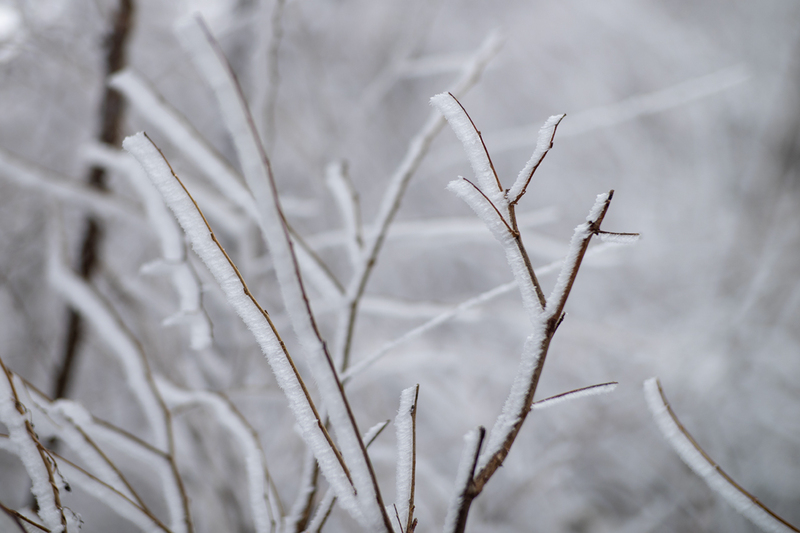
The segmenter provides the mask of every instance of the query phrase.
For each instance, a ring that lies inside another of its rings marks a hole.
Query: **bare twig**
[[[17,511],[6,506],[0,502],[0,509],[8,515],[9,515],[23,533],[27,533],[27,531],[21,522],[24,522],[44,532],[50,533],[50,529],[33,521]]]

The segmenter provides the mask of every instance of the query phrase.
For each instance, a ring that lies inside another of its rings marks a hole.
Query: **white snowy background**
[[[127,63],[161,93],[234,167],[239,163],[212,94],[173,33],[179,18],[201,10],[237,73],[263,132],[290,223],[343,280],[349,275],[348,254],[341,240],[341,218],[326,182],[326,167],[345,160],[367,225],[373,220],[389,178],[430,113],[429,98],[450,87],[464,61],[495,31],[504,44],[462,103],[482,132],[504,186],[509,187],[535,147],[537,131],[548,116],[566,112],[551,149],[518,209],[535,221],[521,232],[536,268],[562,258],[574,227],[583,221],[597,194],[616,189],[603,229],[642,233],[639,243],[593,256],[582,268],[550,352],[537,399],[608,380],[620,382],[614,393],[533,411],[503,467],[473,505],[467,530],[599,532],[757,531],[689,470],[664,441],[647,410],[641,383],[656,374],[685,426],[728,474],[789,522],[800,524],[800,88],[800,5],[786,0],[487,2],[446,0],[396,2],[288,0],[277,19],[272,0],[138,1]],[[418,532],[440,529],[451,493],[465,432],[479,425],[491,427],[508,393],[529,326],[519,296],[513,290],[391,351],[347,386],[361,430],[395,417],[401,391],[419,382],[417,500]],[[144,222],[105,216],[99,268],[91,280],[141,345],[154,371],[182,386],[223,390],[259,433],[284,505],[292,505],[302,469],[303,445],[265,358],[194,256],[214,334],[212,349],[193,351],[187,326],[161,323],[180,309],[170,277],[141,272],[162,253],[156,232]],[[67,184],[83,184],[103,87],[102,42],[116,3],[109,0],[0,1],[0,149],[55,173]],[[459,175],[473,176],[461,145],[447,126],[437,137],[408,190],[369,285],[353,348],[353,364],[438,313],[513,279],[501,248],[465,204],[444,187]],[[65,340],[66,301],[46,280],[47,227],[59,225],[72,264],[83,227],[84,207],[18,178],[4,166],[0,171],[0,355],[7,366],[47,393]],[[179,466],[185,474],[197,531],[252,531],[241,451],[204,409],[178,409]],[[107,344],[88,327],[69,394],[96,415],[137,433],[145,421]],[[261,303],[295,346],[259,232],[240,213],[208,217]],[[212,191],[200,169],[139,112],[129,107],[124,134],[147,130],[182,177]],[[17,457],[0,451],[0,503],[19,509],[30,501],[29,479]],[[76,489],[65,502],[84,519],[83,532],[137,530]],[[393,499],[395,431],[386,431],[370,449],[385,495]],[[142,205],[137,192],[121,173],[111,173],[108,186],[125,202]],[[358,526],[336,509],[325,530],[348,531]],[[149,472],[132,471],[137,487],[159,487]],[[333,316],[318,308],[323,335],[334,331]],[[158,512],[164,512],[158,491],[142,491]],[[540,276],[548,294],[556,274]],[[279,36],[278,61],[268,52]]]

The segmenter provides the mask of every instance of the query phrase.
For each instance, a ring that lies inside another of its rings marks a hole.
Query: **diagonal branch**
[[[761,501],[734,481],[701,447],[679,420],[668,401],[661,385],[657,378],[651,378],[644,382],[645,397],[651,413],[665,438],[683,461],[732,507],[750,521],[764,531],[778,533],[800,532],[798,528],[786,521],[764,505]]]

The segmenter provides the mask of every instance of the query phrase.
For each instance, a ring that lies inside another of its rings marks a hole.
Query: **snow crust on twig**
[[[54,533],[64,532],[67,524],[66,517],[60,503],[60,489],[55,477],[56,462],[38,441],[29,418],[29,414],[19,399],[12,381],[12,376],[0,359],[0,411],[0,421],[8,428],[9,449],[20,458],[31,481],[31,493],[35,496],[38,507],[38,514],[44,525]]]
[[[109,148],[105,145],[98,143],[84,147],[84,156],[93,163],[116,169],[125,175],[142,200],[149,225],[157,233],[162,255],[162,261],[147,264],[142,267],[142,272],[165,271],[170,277],[179,299],[179,312],[163,320],[164,325],[187,323],[190,329],[190,345],[193,350],[201,350],[209,347],[212,341],[210,320],[202,308],[200,282],[186,260],[186,249],[183,235],[174,218],[166,207],[160,195],[136,161],[127,153]]]
[[[159,400],[143,355],[139,347],[94,289],[66,266],[58,249],[58,244],[56,235],[51,235],[48,256],[48,280],[53,288],[59,293],[92,324],[101,338],[105,341],[124,369],[126,380],[131,390],[142,408],[157,448],[164,450],[168,447],[167,420],[164,407]]]
[[[351,264],[354,266],[358,264],[363,246],[363,238],[358,200],[358,194],[353,185],[347,177],[344,163],[340,161],[329,164],[326,169],[326,184],[331,192],[338,207],[343,223],[345,235],[345,242]]]
[[[532,409],[539,410],[548,408],[573,400],[586,397],[605,394],[612,392],[617,388],[618,382],[609,382],[585,387],[560,394],[537,401],[532,404]]]
[[[407,532],[413,519],[416,469],[416,448],[415,419],[419,389],[419,385],[403,390],[400,397],[400,403],[395,423],[397,446],[396,477],[396,496],[395,503],[400,520],[401,530]]]
[[[330,514],[336,499],[336,495],[333,490],[328,489],[323,496],[317,507],[317,511],[304,529],[304,533],[319,532]],[[363,439],[366,446],[370,446],[372,443],[388,425],[391,421],[387,420],[373,426],[364,434]],[[297,524],[296,520],[288,523]]]
[[[496,196],[497,203],[490,202],[488,197],[466,180],[462,178],[450,182],[446,188],[454,193],[466,203],[474,211],[504,248],[506,259],[512,271],[523,300],[523,306],[532,325],[536,326],[540,319],[542,311],[542,304],[536,289],[535,283],[513,231],[508,222],[509,215],[507,199],[500,193]]]
[[[467,433],[464,437],[464,445],[456,476],[454,496],[450,502],[446,516],[443,529],[444,533],[453,533],[457,530],[460,513],[467,492],[472,482],[485,434],[485,430],[482,426]]]
[[[268,533],[280,522],[282,515],[279,498],[268,471],[263,451],[257,433],[230,401],[222,395],[206,391],[186,390],[177,387],[165,379],[159,377],[155,381],[166,403],[173,408],[192,404],[205,406],[209,408],[220,425],[227,429],[241,449],[246,468],[251,509],[256,533]]]
[[[565,115],[562,114],[549,117],[539,132],[535,149],[531,157],[520,172],[515,182],[509,190],[506,195],[512,203],[516,203],[524,194],[529,183],[533,175],[552,146],[557,127]]]
[[[48,278],[52,286],[68,300],[95,328],[100,337],[107,343],[123,367],[128,385],[142,408],[148,423],[156,448],[162,451],[168,450],[167,468],[158,468],[157,472],[161,478],[165,498],[171,515],[171,528],[176,532],[187,532],[188,512],[186,499],[172,455],[171,423],[168,412],[155,386],[145,357],[138,344],[94,289],[65,266],[57,250],[56,238],[51,236],[49,247],[48,268]]]
[[[278,383],[288,400],[304,439],[314,452],[321,469],[348,511],[360,513],[347,475],[324,433],[320,422],[293,364],[285,352],[281,341],[273,330],[266,314],[249,296],[232,264],[214,240],[201,214],[158,150],[143,133],[125,139],[123,146],[136,157],[158,189],[182,226],[194,250],[203,261],[219,284],[228,301],[254,336],[271,367]]]
[[[387,528],[389,523],[371,464],[326,346],[320,336],[303,283],[286,222],[277,197],[277,191],[269,162],[243,95],[229,64],[200,20],[194,19],[182,22],[176,29],[184,46],[214,92],[225,122],[234,142],[246,181],[256,201],[261,229],[270,250],[287,312],[295,332],[309,361],[309,366],[337,434],[341,454],[349,469],[355,493],[334,482],[333,486],[348,492],[354,506],[344,505],[363,526],[375,529]],[[338,493],[339,498],[344,499],[344,493]]]
[[[459,102],[449,93],[442,93],[432,97],[429,102],[442,113],[463,146],[479,186],[483,192],[493,198],[495,192],[503,190],[490,159],[484,143],[479,132]]]
[[[530,387],[536,370],[542,355],[541,348],[545,335],[545,326],[543,322],[539,328],[530,335],[526,340],[515,377],[510,391],[501,411],[491,430],[485,447],[478,461],[477,471],[481,471],[504,445],[508,437],[519,422],[520,413],[525,411],[526,396]]]
[[[702,449],[682,425],[673,411],[665,396],[657,378],[650,378],[644,382],[644,394],[649,409],[662,434],[673,449],[690,469],[703,479],[709,487],[722,497],[728,504],[762,530],[771,533],[783,533],[796,532],[800,530],[779,517],[729,477]]]
[[[571,239],[568,252],[554,287],[548,299],[546,314],[551,315],[557,311],[559,307],[563,308],[564,301],[575,275],[578,264],[582,259],[587,241],[592,235],[592,227],[600,218],[606,208],[611,196],[611,193],[603,193],[596,196],[595,202],[586,218],[586,222],[576,227]]]
[[[173,533],[175,528],[168,528],[156,520],[152,515],[145,512],[132,500],[114,488],[95,477],[76,465],[60,458],[60,467],[72,484],[80,488],[88,494],[105,504],[109,509],[138,527],[143,531],[149,533]]]

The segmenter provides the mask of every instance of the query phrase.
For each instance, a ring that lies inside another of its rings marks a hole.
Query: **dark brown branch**
[[[115,16],[112,29],[104,41],[105,53],[105,81],[125,66],[126,60],[126,49],[133,24],[134,5],[132,0],[120,0]],[[71,381],[79,344],[82,336],[82,318],[74,308],[68,308],[66,336],[53,381],[52,396],[56,398],[66,397]],[[119,143],[121,126],[124,112],[124,101],[122,95],[107,85],[103,94],[100,110],[100,130],[97,137],[100,142],[116,147]],[[91,215],[84,220],[84,229],[80,244],[78,272],[81,277],[88,280],[96,266],[102,235],[102,226],[99,220]],[[87,178],[89,186],[99,190],[106,190],[106,173],[104,168],[96,166],[90,169]]]

